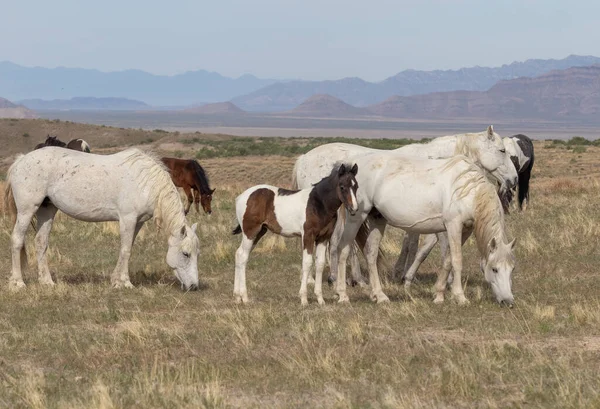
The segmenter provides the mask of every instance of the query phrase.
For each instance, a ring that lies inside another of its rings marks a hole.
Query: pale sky
[[[52,0],[12,1],[4,0],[0,6],[0,59],[27,66],[96,68],[104,72],[134,68],[157,74],[174,74],[197,69],[204,69],[233,77],[248,73],[264,78],[321,80],[355,76],[378,82],[405,69],[452,69],[477,65],[495,66],[531,58],[563,58],[570,54],[600,56],[600,1],[594,0],[388,0],[217,0],[203,1],[161,0]]]

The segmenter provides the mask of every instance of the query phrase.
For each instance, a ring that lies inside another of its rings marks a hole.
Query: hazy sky
[[[208,1],[150,0],[36,0],[32,1],[3,1],[0,10],[0,59],[28,66],[96,68],[105,71],[135,68],[158,74],[173,74],[202,68],[232,77],[249,73],[265,78],[334,79],[357,75],[368,80],[381,80],[404,69],[451,69],[474,65],[494,66],[530,58],[562,58],[570,54],[600,55],[600,1],[530,0],[361,0],[290,0],[212,0]]]

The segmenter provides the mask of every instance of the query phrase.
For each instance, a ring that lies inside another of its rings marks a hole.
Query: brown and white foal
[[[241,244],[235,255],[234,295],[237,302],[248,302],[246,284],[246,266],[250,253],[267,230],[285,237],[301,237],[303,250],[302,271],[302,279],[300,295],[302,305],[308,304],[307,295],[307,284],[314,253],[316,252],[316,281],[314,290],[319,304],[324,304],[322,293],[322,272],[324,267],[327,244],[333,232],[339,207],[343,204],[352,216],[358,209],[356,194],[358,186],[355,178],[358,168],[356,164],[351,168],[343,164],[333,169],[330,175],[311,187],[303,190],[292,191],[268,185],[258,185],[248,189],[236,198],[236,213],[238,225],[232,234],[243,233]]]

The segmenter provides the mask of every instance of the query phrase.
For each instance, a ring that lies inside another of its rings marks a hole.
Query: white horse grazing
[[[302,266],[302,280],[300,294],[302,306],[307,304],[307,285],[309,272],[312,264],[313,253],[316,253],[316,269],[317,279],[314,290],[319,304],[324,304],[322,293],[322,273],[325,261],[325,251],[335,225],[339,208],[343,205],[352,215],[357,209],[356,192],[358,188],[355,177],[358,170],[356,165],[350,167],[343,164],[330,171],[330,175],[308,189],[298,190],[287,190],[268,185],[259,185],[249,188],[236,198],[236,213],[238,225],[232,234],[242,234],[242,241],[235,255],[234,295],[237,302],[248,302],[246,284],[246,266],[250,253],[267,230],[286,237],[300,236],[302,240],[303,255]]]
[[[379,246],[386,224],[401,228],[408,232],[423,234],[447,232],[451,257],[446,257],[443,269],[435,285],[435,303],[443,302],[447,277],[451,267],[454,271],[452,294],[459,303],[467,303],[461,284],[462,264],[462,244],[474,230],[481,258],[481,266],[497,300],[512,305],[514,299],[511,290],[511,275],[515,265],[513,251],[514,241],[509,243],[505,234],[503,210],[495,186],[488,181],[482,170],[466,157],[460,155],[450,159],[421,159],[405,156],[392,152],[386,152],[360,156],[354,159],[362,171],[356,176],[360,188],[357,194],[359,210],[356,214],[347,216],[343,233],[339,246],[339,277],[337,281],[337,290],[340,302],[348,301],[346,290],[346,260],[356,234],[371,212],[376,211],[381,217],[373,218],[367,223],[368,233],[364,250],[367,260],[372,291],[371,298],[379,302],[389,300],[382,290],[378,275],[376,262]]]
[[[16,217],[11,239],[12,247],[12,272],[9,285],[15,288],[24,287],[21,257],[25,255],[24,242],[27,229],[33,217],[37,216],[37,232],[35,238],[40,283],[53,285],[46,257],[48,239],[57,209],[76,219],[89,222],[120,221],[121,248],[118,261],[111,278],[114,287],[132,287],[128,271],[128,264],[132,246],[137,234],[144,223],[154,216],[157,223],[169,234],[166,263],[172,268],[184,289],[198,289],[197,259],[199,252],[199,242],[195,232],[197,225],[188,226],[178,192],[172,182],[169,174],[159,160],[136,149],[132,149],[111,155],[98,155],[52,147],[47,147],[19,157],[9,169],[5,197],[11,213]]]
[[[485,132],[463,134],[440,137],[426,144],[412,144],[390,151],[367,148],[357,145],[342,143],[335,143],[322,145],[299,157],[295,164],[292,176],[292,183],[294,188],[306,188],[317,182],[326,175],[335,163],[345,161],[355,156],[381,152],[393,152],[407,156],[411,156],[423,158],[449,158],[456,155],[465,155],[508,189],[517,184],[517,173],[506,151],[501,137],[493,131],[491,124]],[[409,244],[414,257],[419,237],[417,233],[405,238],[402,254],[396,264],[395,273],[400,269],[404,273],[412,263],[412,259],[406,257]],[[353,278],[359,283],[363,281],[359,268],[358,260],[356,254],[352,254],[351,262]],[[337,252],[333,245],[330,250],[331,265],[333,270],[331,279],[335,279]],[[341,235],[342,227],[338,222],[332,241]]]

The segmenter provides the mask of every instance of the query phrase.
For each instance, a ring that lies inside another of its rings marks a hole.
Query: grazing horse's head
[[[203,209],[205,213],[210,215],[212,213],[211,204],[212,200],[212,196],[214,192],[216,189],[209,189],[208,193],[201,193],[200,196],[200,202]]]
[[[516,239],[509,243],[504,243],[500,240],[493,238],[488,245],[488,249],[486,258],[481,260],[481,268],[485,277],[485,281],[490,284],[494,295],[499,304],[504,303],[511,307],[514,303],[514,297],[512,293],[512,281],[511,276],[515,266],[516,259],[513,251]]]
[[[518,178],[517,172],[510,158],[506,151],[502,138],[498,134],[494,132],[493,127],[490,125],[485,132],[478,134],[476,149],[469,149],[474,153],[469,156],[484,169],[490,173],[501,185],[503,190],[512,188],[517,184]]]
[[[337,173],[338,179],[336,189],[338,198],[343,204],[351,215],[354,215],[358,209],[358,203],[356,197],[356,193],[358,188],[358,184],[356,180],[356,176],[358,171],[358,167],[355,163],[350,170],[343,163],[339,168]]]
[[[199,241],[196,234],[197,223],[190,228],[185,224],[181,229],[170,236],[168,242],[169,248],[167,254],[167,264],[174,269],[175,274],[181,284],[183,290],[197,290],[199,282],[198,273],[198,267],[197,263],[199,252]]]
[[[67,145],[66,144],[58,139],[57,136],[55,136],[47,135],[46,141],[44,143],[45,146],[53,146],[64,147]]]

